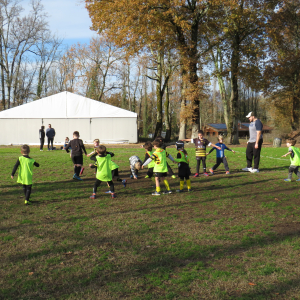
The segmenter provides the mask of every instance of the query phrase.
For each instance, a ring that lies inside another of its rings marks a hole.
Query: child
[[[142,165],[142,161],[140,160],[138,156],[132,156],[129,158],[130,164],[130,170],[131,174],[130,176],[131,180],[132,178],[137,179],[138,172],[140,169]]]
[[[97,153],[96,150],[99,146],[100,144],[100,140],[98,139],[94,139],[93,143],[94,145],[93,151],[86,156],[89,157],[91,156],[91,159],[95,161],[96,161],[96,159],[92,159],[92,157],[96,157]]]
[[[65,150],[67,146],[69,143],[69,139],[70,138],[66,137],[64,142],[64,146],[62,150]]]
[[[152,151],[153,146],[151,142],[146,142],[143,146],[143,147],[146,151],[144,160],[143,164],[151,157],[154,152],[153,149]],[[153,176],[153,170],[156,162],[152,161],[148,164],[148,168],[147,175],[146,174],[145,178],[150,178],[150,180]]]
[[[96,162],[93,166],[93,164],[88,165],[92,168],[97,168],[96,179],[96,181],[94,185],[93,192],[92,196],[90,196],[90,199],[95,199],[96,197],[97,189],[100,185],[102,181],[107,182],[110,188],[112,198],[113,198],[117,197],[114,191],[114,185],[112,180],[111,163],[111,154],[106,152],[106,148],[104,145],[100,145],[96,150],[97,154],[96,158]]]
[[[188,154],[184,148],[184,142],[182,141],[178,141],[177,143],[176,141],[176,146],[177,152],[178,150],[177,156],[174,160],[179,163],[178,166],[178,176],[180,179],[180,189],[176,191],[178,192],[182,192],[183,190],[184,183],[184,179],[186,179],[187,188],[189,193],[191,190],[191,182],[189,178],[190,174],[191,176],[191,171],[190,171]]]
[[[73,176],[73,179],[78,179],[76,180],[82,181],[83,180],[79,177],[83,163],[83,159],[82,152],[83,150],[86,156],[87,154],[87,153],[84,145],[82,140],[80,139],[79,138],[79,133],[78,131],[74,131],[73,134],[73,140],[70,141],[66,148],[67,153],[69,153],[69,148],[73,148],[72,149],[71,157],[74,165],[74,169],[75,173]]]
[[[122,180],[119,176],[119,174],[118,170],[119,166],[114,162],[111,159],[110,168],[111,168],[112,180],[113,180],[116,175],[117,177],[117,181],[121,181],[124,187],[126,187],[127,180],[125,179]],[[106,152],[111,155],[112,158],[114,155],[114,154],[110,152]],[[110,190],[105,193],[110,193],[110,194],[112,193],[111,190]]]
[[[299,170],[300,164],[300,149],[296,147],[295,148],[296,140],[292,139],[288,139],[286,142],[288,148],[288,153],[287,153],[281,157],[287,157],[285,156],[290,155],[290,158],[291,164],[289,168],[289,171],[288,178],[283,180],[286,182],[291,182],[293,171],[298,177],[299,178],[295,181],[300,181],[300,174]]]
[[[214,174],[214,170],[216,170],[221,163],[223,163],[225,168],[226,174],[230,174],[227,160],[224,153],[225,151],[226,150],[231,151],[234,153],[236,152],[230,149],[224,144],[223,143],[223,136],[221,135],[218,136],[219,143],[216,144],[217,147],[218,145],[221,149],[219,150],[215,147],[210,150],[207,154],[208,155],[214,151],[216,148],[216,164],[210,169],[209,170],[212,175]]]
[[[23,185],[23,189],[25,196],[25,205],[28,205],[32,203],[29,199],[30,197],[32,185],[32,172],[33,166],[39,167],[39,164],[33,159],[28,156],[30,152],[30,149],[28,145],[23,145],[22,147],[21,145],[21,150],[22,156],[19,157],[13,169],[11,176],[12,180],[14,177],[15,173],[19,166],[20,166],[17,182],[22,184]]]
[[[201,160],[203,165],[204,176],[209,176],[207,172],[206,171],[206,146],[211,146],[215,147],[219,150],[221,149],[220,147],[213,144],[206,139],[204,138],[204,134],[202,130],[201,129],[198,133],[198,138],[192,139],[184,139],[181,141],[189,141],[195,144],[196,148],[196,159],[197,161],[196,172],[194,176],[195,177],[199,177],[199,171]]]
[[[167,190],[164,194],[169,194],[173,192],[170,189],[169,184],[166,178],[168,169],[167,166],[166,157],[167,157],[174,162],[174,160],[171,155],[169,155],[166,151],[161,148],[162,144],[163,143],[159,140],[154,140],[153,144],[155,151],[152,155],[142,166],[142,168],[147,165],[152,161],[156,162],[155,163],[154,170],[156,186],[156,191],[151,195],[159,196],[161,195],[160,190],[161,192],[160,185],[160,179],[163,180]]]

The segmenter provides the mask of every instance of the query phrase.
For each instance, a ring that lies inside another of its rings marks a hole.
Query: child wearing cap
[[[180,179],[180,189],[176,191],[179,192],[183,192],[184,182],[185,179],[189,193],[191,190],[191,182],[189,178],[191,174],[191,173],[189,165],[189,160],[187,151],[184,148],[184,142],[182,141],[177,141],[175,145],[178,152],[177,154],[177,158],[173,160],[178,163],[178,176]]]
[[[288,148],[288,153],[287,153],[281,157],[287,157],[285,156],[290,155],[290,158],[291,164],[289,168],[289,171],[288,178],[283,180],[286,182],[291,182],[292,176],[294,172],[298,177],[299,178],[295,181],[300,181],[300,174],[299,170],[300,164],[300,149],[296,147],[295,148],[296,140],[294,139],[288,139],[286,142]]]
[[[216,147],[214,147],[206,154],[208,155],[214,151],[215,149],[216,151],[216,164],[210,169],[209,170],[212,175],[214,174],[214,170],[216,170],[221,163],[223,163],[225,168],[226,174],[230,174],[229,168],[227,160],[225,156],[225,150],[231,151],[234,153],[236,152],[232,150],[227,147],[223,142],[223,136],[219,134],[218,139],[219,143],[218,143],[215,145],[221,148],[219,151]]]

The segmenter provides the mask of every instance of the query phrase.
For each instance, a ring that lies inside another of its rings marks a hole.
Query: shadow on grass
[[[82,268],[80,274],[73,273],[69,274],[57,268],[55,274],[58,279],[49,281],[34,276],[17,282],[10,288],[2,289],[3,299],[32,298],[41,293],[48,297],[60,298],[73,292],[79,298],[89,291],[108,287],[117,284],[130,285],[133,279],[139,278],[146,282],[150,275],[156,278],[160,277],[172,282],[164,286],[160,292],[164,293],[171,290],[180,292],[180,283],[186,286],[203,279],[203,275],[206,271],[206,277],[210,277],[212,272],[219,269],[214,263],[224,256],[241,254],[249,250],[255,250],[270,245],[280,244],[289,241],[295,237],[299,238],[299,230],[292,230],[283,234],[270,237],[262,236],[249,237],[240,241],[236,244],[227,246],[221,245],[200,245],[190,242],[183,242],[179,241],[167,247],[147,247],[140,245],[139,249],[135,249],[139,258],[139,262],[135,261],[122,266],[115,260],[106,261],[100,260],[88,269]],[[72,255],[80,259],[79,254],[73,253],[85,247],[95,247],[102,250],[107,242],[115,249],[119,249],[121,241],[123,242],[121,251],[133,251],[130,243],[123,243],[128,239],[141,233],[137,230],[128,235],[123,234],[99,238],[91,237],[78,239],[68,246],[63,246],[55,244],[53,248],[11,256],[7,259],[1,259],[1,263],[15,263],[26,260],[43,258],[50,254],[58,254],[62,255],[71,250]],[[282,284],[275,278],[273,283],[268,285],[268,287],[254,286],[252,291],[243,293],[239,299],[265,299],[274,297],[274,293],[283,294],[299,285],[300,279],[286,279]],[[196,275],[184,279],[180,278],[169,280],[174,271],[178,272],[178,268],[191,268],[198,263],[201,263]],[[138,285],[133,293],[143,294],[145,285]],[[150,280],[146,285],[155,288],[159,284]],[[228,299],[228,295],[220,298],[218,299]],[[58,280],[63,275],[63,281]],[[120,296],[117,291],[115,295]],[[130,288],[127,293],[131,292]]]

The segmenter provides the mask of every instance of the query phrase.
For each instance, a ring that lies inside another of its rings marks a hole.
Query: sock
[[[180,180],[180,190],[183,190],[184,185],[184,181]]]
[[[156,192],[160,193],[159,192],[161,191],[160,186],[157,186],[156,188]]]
[[[76,168],[77,168],[74,164],[74,174],[76,174]]]
[[[82,167],[76,167],[75,170],[76,175],[79,176],[81,168]]]
[[[164,181],[165,186],[168,191],[170,190],[169,184],[166,178]]]
[[[203,172],[206,173],[206,168],[203,168]]]
[[[188,190],[189,189],[191,189],[191,182],[189,178],[188,180],[186,180]]]

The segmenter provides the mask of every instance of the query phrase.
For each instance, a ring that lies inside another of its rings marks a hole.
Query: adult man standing
[[[43,150],[45,135],[44,126],[41,126],[41,129],[39,130],[40,146],[40,151],[44,151]]]
[[[252,173],[258,173],[259,171],[260,154],[263,141],[263,134],[262,136],[263,125],[261,121],[254,116],[253,112],[251,112],[245,117],[249,119],[250,123],[249,128],[249,139],[247,143],[246,155],[247,163],[247,167],[242,169],[244,171],[248,171]],[[254,156],[254,168],[252,168],[252,162]]]
[[[48,127],[46,131],[46,135],[48,139],[48,152],[50,149],[50,142],[51,144],[51,150],[53,150],[53,140],[55,135],[55,131],[54,128],[51,127],[51,124],[48,124]]]

